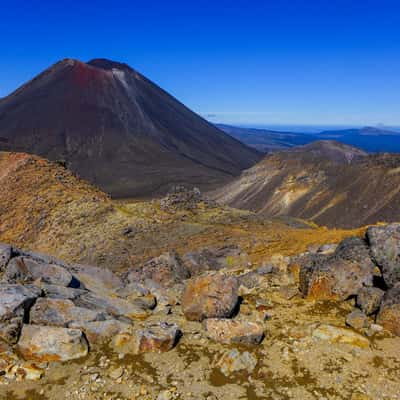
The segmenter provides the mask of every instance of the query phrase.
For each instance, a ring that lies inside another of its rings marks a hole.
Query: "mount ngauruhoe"
[[[69,58],[57,63],[0,101],[0,150],[29,152],[54,160],[64,160],[70,169],[115,197],[144,196],[165,191],[173,184],[189,184],[209,188],[227,181],[255,163],[259,157],[259,153],[227,135],[191,111],[166,92],[127,65],[102,59],[98,59],[85,63]]]

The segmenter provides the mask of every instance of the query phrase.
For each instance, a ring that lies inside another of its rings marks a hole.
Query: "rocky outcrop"
[[[197,188],[190,189],[183,186],[173,186],[167,194],[167,195],[160,200],[160,208],[164,211],[168,212],[173,213],[179,210],[185,210],[187,211],[194,210],[200,202],[204,200],[199,189]]]
[[[7,245],[0,245],[2,267],[0,271],[2,279],[0,283],[0,343],[15,345],[21,355],[27,359],[47,361],[63,361],[85,356],[89,347],[96,347],[108,343],[119,335],[133,332],[132,324],[147,318],[159,301],[160,305],[178,303],[169,297],[174,291],[168,292],[155,282],[146,280],[146,286],[132,283],[124,285],[121,279],[111,272],[96,267],[79,265],[70,265],[51,257],[39,254],[25,252]],[[157,351],[167,351],[174,346],[181,332],[175,325],[163,324],[153,325],[140,330],[136,329],[135,344],[136,352]]]
[[[226,318],[232,316],[238,303],[238,282],[237,278],[224,274],[212,274],[188,280],[182,298],[182,307],[184,315],[188,320],[195,321],[201,321],[207,318]]]
[[[386,284],[389,288],[393,287],[397,282],[400,282],[400,223],[399,223],[378,227],[370,227],[367,232],[367,237],[369,241],[372,255],[375,261],[380,268],[381,269],[383,278]]]
[[[370,227],[367,231],[366,240],[355,237],[346,239],[340,243],[332,255],[321,255],[308,253],[300,257],[293,258],[291,266],[298,266],[299,272],[299,289],[305,298],[320,300],[345,300],[351,297],[355,297],[356,305],[361,310],[355,310],[347,316],[346,323],[356,329],[362,330],[374,325],[367,317],[377,314],[376,322],[394,334],[400,336],[400,224],[391,224],[386,226]]]

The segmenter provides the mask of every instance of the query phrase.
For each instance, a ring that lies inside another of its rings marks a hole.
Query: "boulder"
[[[383,299],[379,312],[377,316],[377,323],[382,326],[387,330],[400,337],[400,283],[391,289],[386,292]]]
[[[3,280],[9,283],[29,283],[39,279],[45,283],[67,287],[72,283],[73,279],[72,274],[62,267],[54,264],[46,264],[27,257],[14,257],[8,264],[3,277]]]
[[[161,307],[161,308],[169,306],[174,306],[180,303],[180,302],[184,288],[184,284],[176,284],[168,288],[162,286],[156,282],[149,279],[144,282],[146,288],[148,288],[149,292],[156,297],[157,309]]]
[[[30,323],[40,325],[67,327],[71,324],[75,323],[82,324],[86,322],[90,322],[104,320],[107,318],[107,314],[100,311],[95,311],[80,307],[75,306],[71,300],[61,299],[39,298],[30,311]]]
[[[364,266],[369,269],[374,268],[374,264],[371,258],[370,251],[369,247],[367,242],[361,238],[357,237],[348,237],[341,242],[337,247],[334,253],[334,257],[345,260],[357,263]]]
[[[82,330],[89,342],[91,347],[93,347],[107,343],[114,337],[119,334],[123,332],[130,332],[132,329],[132,325],[113,319],[101,321],[83,322],[78,322],[76,321],[69,324],[69,328],[76,328]]]
[[[254,345],[260,344],[264,337],[264,328],[261,324],[254,322],[236,320],[226,319],[219,319],[211,318],[204,321],[204,326],[208,337],[214,341],[226,344],[231,344],[235,343],[239,344]]]
[[[148,261],[144,265],[133,268],[128,272],[127,277],[128,282],[144,282],[148,279],[152,280],[161,285],[167,287],[187,279],[190,278],[190,273],[177,254],[178,253],[172,251],[161,255]]]
[[[11,258],[12,252],[12,247],[6,244],[0,243],[0,273],[2,273],[7,265]]]
[[[303,264],[300,271],[300,282],[299,287],[304,296],[310,299],[325,300],[345,300],[352,296],[356,296],[362,287],[373,287],[374,265],[370,257],[368,247],[362,239],[356,237],[348,238],[341,242],[332,256],[313,256],[310,263]]]
[[[11,284],[4,284],[0,284],[0,338],[4,340],[8,343],[14,344],[17,340],[24,320],[27,316],[29,309],[34,302],[41,294],[41,290],[34,286],[26,286]]]
[[[68,266],[68,270],[75,276],[80,283],[82,288],[85,288],[91,292],[101,294],[99,295],[106,294],[112,297],[123,285],[122,280],[109,269],[86,265],[75,264],[75,265]]]
[[[329,258],[327,256],[314,254],[306,254],[306,255],[295,257],[293,257],[291,262],[288,267],[287,272],[293,277],[293,281],[298,281],[299,285],[299,290],[305,297],[308,293],[309,285],[314,269],[315,271],[319,266],[324,264]]]
[[[365,286],[372,286],[373,282],[373,267],[372,269],[356,262],[352,262],[347,260],[335,259],[319,266],[313,271],[308,283],[307,294],[307,298],[321,300],[345,300],[352,296],[354,296]]]
[[[207,318],[228,318],[233,315],[238,304],[238,279],[235,277],[220,273],[201,277],[194,278],[187,282],[182,298],[182,308],[185,316],[188,320],[195,321],[201,321]]]
[[[258,362],[255,356],[248,352],[241,352],[237,349],[233,349],[223,354],[223,355],[216,365],[226,377],[236,372],[246,371],[249,375],[253,372]]]
[[[35,285],[39,286],[42,290],[45,296],[49,298],[74,300],[88,291],[82,289],[78,289],[67,287],[55,285],[48,284],[41,282],[34,282]]]
[[[223,268],[231,267],[240,264],[240,265],[247,264],[248,260],[247,254],[242,252],[238,246],[232,245],[215,249],[205,248],[193,252],[189,252],[184,255],[182,259],[190,272],[191,276],[196,276],[208,271],[217,271]]]
[[[149,313],[147,310],[124,299],[113,297],[106,295],[101,295],[89,292],[87,292],[74,300],[74,305],[92,310],[101,311],[107,314],[109,314],[115,317],[125,317],[132,320],[148,318]]]
[[[376,313],[379,309],[385,292],[379,288],[373,287],[364,287],[359,290],[357,296],[356,303],[359,308],[367,315],[371,315]]]
[[[151,352],[156,353],[160,353],[169,351],[175,346],[181,335],[181,332],[176,324],[171,324],[164,322],[160,322],[160,323],[148,325],[141,329],[137,329],[133,332],[127,332],[121,333],[115,336],[112,342],[113,349],[122,354],[138,354]]]
[[[362,311],[358,310],[353,311],[347,315],[346,320],[346,324],[351,327],[357,330],[361,330],[362,329],[367,328],[370,326],[370,322],[368,318]]]
[[[400,282],[400,223],[396,223],[385,226],[368,228],[367,233],[372,255],[377,265],[380,267],[384,281],[389,288],[393,287],[398,282]]]
[[[370,344],[368,339],[350,329],[342,328],[330,325],[322,324],[315,329],[312,333],[312,338],[320,340],[327,341],[333,344],[339,343],[342,344],[347,344],[363,348],[367,348]]]
[[[207,248],[205,248],[195,252],[188,252],[183,256],[183,260],[185,264],[189,270],[191,275],[195,276],[207,271],[215,271],[219,270],[223,267],[213,251]]]
[[[70,329],[55,327],[32,325],[24,325],[21,332],[21,336],[18,343],[17,348],[21,355],[27,360],[32,360],[41,362],[56,361],[64,361],[76,359],[84,357],[88,354],[88,343],[80,330],[76,329]]]

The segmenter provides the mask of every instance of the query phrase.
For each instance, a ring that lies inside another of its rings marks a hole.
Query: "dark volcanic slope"
[[[334,227],[354,227],[384,221],[400,221],[400,154],[385,154],[369,155],[358,149],[334,141],[320,141],[288,151],[276,153],[265,157],[261,162],[243,173],[241,177],[211,195],[221,202],[235,207],[254,210],[269,216],[287,215],[312,220],[319,224]]]
[[[169,185],[177,183],[188,183],[209,188],[228,180],[253,164],[259,159],[259,154],[219,130],[191,111],[153,83],[126,65],[101,59],[94,60],[88,63],[67,59],[54,65],[4,99],[0,100],[0,150],[22,151],[41,155],[53,160],[64,159],[72,170],[116,197],[141,196],[165,191]]]

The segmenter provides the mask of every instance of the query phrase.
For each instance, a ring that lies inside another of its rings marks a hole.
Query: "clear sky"
[[[400,2],[385,0],[290,0],[250,0],[124,1],[109,1],[0,0],[0,97],[6,95],[27,80],[60,59],[69,57],[87,61],[98,56],[126,62],[175,96],[192,109],[214,121],[234,123],[265,124],[330,124],[369,125],[373,124],[400,125]]]

